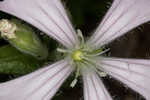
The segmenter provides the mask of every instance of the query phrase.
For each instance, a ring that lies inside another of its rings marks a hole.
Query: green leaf
[[[20,75],[25,74],[31,72],[39,68],[42,64],[42,62],[28,55],[23,54],[19,51],[15,49],[15,48],[10,45],[4,45],[6,46],[2,46],[0,49],[0,73],[11,74],[22,74]]]

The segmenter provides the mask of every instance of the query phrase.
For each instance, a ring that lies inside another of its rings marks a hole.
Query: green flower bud
[[[44,59],[48,56],[48,52],[47,48],[43,45],[38,37],[33,30],[33,29],[17,20],[14,20],[10,21],[5,19],[1,19],[3,20],[0,20],[0,29],[1,35],[4,39],[8,40],[10,44],[11,44],[15,47],[22,52],[27,53],[25,54],[29,54],[39,59]]]

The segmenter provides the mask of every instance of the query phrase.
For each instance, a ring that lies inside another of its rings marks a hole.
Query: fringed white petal
[[[114,1],[111,7],[104,18],[102,22],[97,29],[93,36],[89,39],[88,44],[95,48],[99,48],[99,47],[104,45],[121,36],[130,30],[138,26],[139,25],[144,23],[150,20],[150,0],[114,0]]]
[[[85,73],[85,69],[83,72],[84,87],[84,100],[112,100],[112,99],[105,87],[102,82],[98,76],[95,72],[87,71]]]
[[[50,100],[55,94],[61,85],[69,75],[72,72],[73,68],[74,67],[71,67],[67,61],[63,60],[61,61],[60,61],[47,67],[41,69],[32,73],[17,79],[9,81],[5,83],[1,83],[0,86],[0,100]]]
[[[150,83],[150,60],[143,60],[129,59],[125,59],[109,58],[102,58],[99,60],[99,64],[104,70],[104,71],[111,75],[113,77],[119,80],[125,84],[129,87],[136,91],[142,95],[148,100],[150,100],[150,85],[149,87]]]
[[[72,48],[76,44],[78,43],[77,37],[74,29],[73,28],[71,23],[68,18],[64,8],[62,4],[61,5],[61,0],[5,0],[2,2],[0,2],[0,10],[1,10],[8,13],[18,17],[24,20],[38,28],[42,31],[46,33],[53,38],[57,40],[61,43],[68,48]]]

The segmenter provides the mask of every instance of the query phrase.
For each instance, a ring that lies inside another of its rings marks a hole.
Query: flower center
[[[83,59],[82,60],[83,52],[79,50],[78,50],[74,52],[73,55],[73,59],[76,61],[82,61]]]
[[[62,49],[58,48],[57,50],[60,52],[64,53],[68,56],[65,57],[73,64],[74,67],[75,65],[75,79],[72,81],[71,86],[72,87],[74,87],[76,85],[78,77],[81,75],[81,70],[85,70],[83,69],[88,68],[89,70],[93,70],[97,72],[101,77],[105,77],[107,74],[104,72],[103,71],[100,66],[97,66],[97,62],[95,61],[97,57],[107,52],[108,51],[110,50],[108,49],[104,49],[100,48],[96,50],[93,50],[93,51],[84,43],[84,39],[82,35],[81,31],[77,31],[79,37],[80,43],[81,44],[77,46],[71,50]]]

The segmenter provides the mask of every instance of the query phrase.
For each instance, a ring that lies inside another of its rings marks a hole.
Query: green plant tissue
[[[1,47],[0,48],[0,73],[11,74],[25,74],[33,71],[37,69],[41,66],[41,62],[38,60],[28,55],[23,54],[10,45],[6,45]]]

